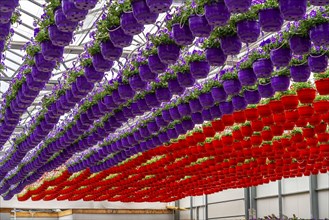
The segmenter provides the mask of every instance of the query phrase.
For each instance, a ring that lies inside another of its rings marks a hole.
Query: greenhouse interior
[[[188,220],[329,219],[329,13],[329,0],[0,0],[0,206],[0,220],[110,220]]]

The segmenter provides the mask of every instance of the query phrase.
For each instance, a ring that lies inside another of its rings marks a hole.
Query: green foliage
[[[304,56],[296,58],[292,58],[290,62],[290,66],[297,66],[305,64],[307,64],[307,55],[304,55]]]
[[[277,70],[273,72],[272,71],[272,76],[290,76],[290,69],[288,68],[282,68],[278,70]]]
[[[171,38],[169,33],[165,33],[163,32],[162,34],[157,36],[151,35],[150,37],[150,41],[153,43],[155,47],[158,47],[160,45],[166,45],[175,44],[175,41]]]
[[[298,82],[293,84],[293,88],[297,91],[305,88],[313,88],[314,86],[309,82]]]
[[[80,62],[81,66],[84,67],[91,66],[92,64],[92,59],[90,58],[85,58],[87,59],[82,59]]]
[[[196,51],[198,52],[195,52],[190,55],[185,57],[185,60],[188,64],[192,62],[200,61],[204,61],[206,58],[206,57],[203,51],[202,52]]]
[[[317,95],[315,99],[315,101],[328,101],[329,99],[329,95]]]
[[[324,73],[320,73],[314,74],[314,77],[316,80],[325,79],[329,78],[329,70],[328,70]]]
[[[233,80],[238,79],[238,74],[235,72],[228,72],[224,74],[224,76],[223,74],[221,78],[223,81],[228,80]]]
[[[45,41],[49,41],[49,37],[48,30],[46,29],[41,29],[35,38],[36,42],[37,42],[41,43]]]
[[[189,73],[189,65],[185,64],[179,64],[171,66],[171,69],[176,73]]]
[[[100,43],[97,41],[95,41],[92,46],[88,47],[88,53],[92,56],[96,54],[101,53]]]
[[[256,60],[266,58],[264,59],[269,59],[269,54],[261,53],[258,51],[254,51],[248,54],[248,59],[240,64],[239,68],[241,69],[245,69],[252,68],[253,63],[256,61]]]

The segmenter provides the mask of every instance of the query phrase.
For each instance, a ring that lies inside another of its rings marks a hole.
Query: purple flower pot
[[[191,116],[192,120],[194,124],[202,124],[204,121],[203,117],[201,112],[195,112],[197,113],[193,113]]]
[[[294,82],[307,82],[310,77],[311,73],[309,66],[306,63],[305,65],[293,66],[290,67],[290,73],[291,77]]]
[[[227,95],[223,87],[215,87],[211,89],[211,93],[213,98],[215,102],[222,102],[226,100],[227,99]]]
[[[26,77],[26,81],[27,85],[30,90],[38,91],[38,92],[45,86],[45,82],[40,82],[34,81],[32,75],[30,74],[29,73]]]
[[[170,9],[170,5],[171,7],[173,1],[171,0],[161,0],[163,1],[155,0],[146,0],[147,5],[151,12],[156,13],[162,13],[166,12]]]
[[[176,128],[172,128],[167,130],[167,134],[170,139],[176,139],[179,135],[175,129]]]
[[[238,78],[242,86],[251,86],[255,84],[257,80],[257,78],[252,68],[248,68],[246,69],[242,69],[238,71]]]
[[[242,96],[237,95],[237,96],[232,97],[232,101],[233,107],[235,111],[242,110],[243,110],[247,107],[247,103],[244,97]]]
[[[131,3],[132,8],[134,17],[135,17],[138,22],[139,23],[143,25],[155,23],[158,17],[158,14],[156,13],[151,12],[148,6],[147,5],[145,0],[136,0]]]
[[[227,36],[223,38],[220,39],[221,46],[222,50],[225,55],[235,55],[239,54],[242,47],[242,44],[240,40],[237,35],[233,36]]]
[[[183,124],[176,124],[175,127],[175,129],[179,136],[180,135],[187,133],[186,132],[186,131],[182,125]]]
[[[190,70],[190,72],[193,78],[197,80],[197,79],[201,79],[206,78],[210,70],[210,65],[205,61],[194,61],[189,64]]]
[[[171,113],[170,115],[169,109],[165,109],[163,110],[162,111],[162,116],[163,120],[167,122],[171,122],[173,119],[171,117]]]
[[[279,9],[277,8],[270,8],[266,9],[260,10],[259,15],[259,22],[261,27],[263,31],[268,32],[276,32],[280,31],[284,21],[283,17]]]
[[[191,101],[190,99],[189,105],[192,113],[200,112],[204,109],[203,108],[199,100],[200,99],[192,99]]]
[[[186,46],[192,44],[194,40],[194,36],[193,36],[191,31],[188,25],[184,25],[181,27],[182,26],[178,23],[172,26],[172,31],[173,37],[175,41],[176,44],[182,46]]]
[[[204,109],[207,109],[213,106],[214,104],[214,100],[212,96],[211,92],[207,93],[204,93],[200,94],[199,99],[200,103]]]
[[[169,109],[169,111],[170,115],[173,120],[177,120],[181,119],[181,115],[180,115],[177,107],[173,107]]]
[[[19,2],[18,0],[2,0],[0,3],[0,10],[1,14],[3,12],[13,12],[17,6],[18,6]]]
[[[137,101],[138,107],[142,112],[150,111],[148,110],[152,109],[147,105],[147,103],[145,99],[140,99]]]
[[[270,77],[273,70],[273,66],[271,60],[269,59],[257,59],[253,64],[253,70],[257,78],[268,78]]]
[[[274,96],[275,92],[275,91],[272,86],[271,83],[267,83],[269,84],[261,84],[258,86],[258,90],[260,94],[261,97],[264,98],[270,98]]]
[[[191,115],[191,111],[190,107],[188,103],[182,103],[177,106],[177,107],[180,115],[184,116]]]
[[[121,56],[123,52],[123,49],[119,47],[115,47],[111,41],[109,40],[110,41],[102,42],[100,45],[101,49],[101,53],[104,59],[105,59],[109,61],[114,61],[118,60]]]
[[[38,70],[44,72],[51,72],[55,67],[56,66],[56,62],[54,61],[50,61],[46,60],[42,54],[43,53],[37,53],[34,58],[35,64]]]
[[[44,83],[48,81],[50,79],[51,73],[52,72],[42,72],[38,70],[36,66],[33,66],[32,69],[31,73],[33,81],[38,82],[44,82]]]
[[[158,136],[160,140],[162,143],[166,143],[170,141],[170,139],[167,134],[166,132],[163,132],[158,135]]]
[[[146,126],[144,127],[142,127],[138,130],[140,130],[140,135],[144,138],[148,138],[150,136],[150,132]]]
[[[324,6],[329,4],[329,0],[310,0],[310,4],[316,6]]]
[[[244,93],[244,97],[248,105],[249,104],[258,104],[260,102],[261,98],[261,97],[258,90],[245,90]]]
[[[207,4],[204,6],[205,12],[205,16],[207,20],[209,25],[218,26],[224,26],[228,21],[230,17],[230,13],[224,2],[218,1],[220,2],[215,2],[211,4]]]
[[[5,48],[5,40],[0,40],[0,52],[3,52]]]
[[[133,90],[132,89],[129,84],[122,84],[118,86],[118,90],[120,98],[126,100],[130,99],[131,98],[135,95],[135,91]]]
[[[167,69],[168,65],[161,62],[161,61],[158,55],[156,54],[157,55],[153,55],[149,56],[148,61],[148,65],[150,70],[154,73],[161,73],[165,71]]]
[[[64,14],[67,19],[73,22],[77,22],[81,21],[85,19],[88,13],[88,10],[83,10],[76,7],[73,1],[69,0],[63,0],[62,3],[62,9]]]
[[[159,88],[155,90],[156,97],[159,102],[169,102],[172,96],[172,95],[169,90],[168,88]]]
[[[186,132],[193,129],[195,124],[193,123],[192,119],[188,119],[190,120],[183,120],[182,122],[182,126]]]
[[[58,29],[63,32],[72,32],[77,28],[78,24],[78,22],[74,22],[67,19],[63,12],[62,8],[58,8],[55,12],[55,23]]]
[[[306,12],[307,6],[307,0],[279,0],[279,7],[282,14],[284,18],[284,20],[291,21],[295,21],[302,20]]]
[[[291,50],[294,54],[298,55],[302,55],[308,53],[310,53],[309,52],[311,48],[311,42],[309,38],[310,37],[292,36],[289,41]]]
[[[281,48],[277,49],[271,50],[270,54],[270,58],[272,62],[273,65],[277,67],[283,67],[288,66],[290,61],[292,57],[291,50],[288,48]]]
[[[96,5],[98,1],[99,0],[74,0],[74,5],[79,9],[84,10],[88,10],[93,9]]]
[[[192,15],[189,19],[189,26],[193,36],[198,37],[208,37],[210,34],[211,30],[211,26],[209,25],[205,16]]]
[[[209,109],[204,109],[202,112],[202,116],[205,122],[206,121],[212,121],[213,119],[211,113]]]
[[[141,91],[145,89],[147,84],[143,81],[139,75],[137,74],[138,75],[134,75],[129,78],[129,84],[132,89],[137,92],[137,91]]]
[[[180,51],[180,47],[174,44],[164,44],[158,46],[158,55],[161,62],[167,65],[175,63],[179,57]]]
[[[256,42],[260,34],[260,26],[258,21],[244,20],[237,23],[237,34],[241,41],[242,42],[247,43],[251,43]]]
[[[223,87],[227,95],[234,95],[239,93],[242,87],[240,81],[237,79],[233,79],[235,80],[225,80],[223,83]]]
[[[232,101],[227,101],[219,103],[219,107],[222,114],[223,115],[227,115],[227,114],[229,115],[233,113],[234,109]]]
[[[224,54],[221,48],[207,48],[206,51],[206,60],[208,61],[209,65],[214,66],[221,66],[225,64],[227,57],[228,56]]]
[[[319,73],[324,72],[326,71],[328,64],[328,57],[326,55],[314,56],[310,55],[308,58],[308,64],[310,68],[311,72]]]
[[[147,125],[147,129],[149,130],[150,134],[157,133],[158,132],[160,128],[158,126],[155,121],[151,121],[153,122],[149,122]]]
[[[168,125],[168,122],[164,120],[162,116],[156,116],[155,118],[156,124],[157,122],[158,127],[164,127]]]
[[[9,22],[10,22],[12,14],[12,12],[1,12],[0,15],[0,24],[5,24]]]
[[[0,24],[0,40],[2,41],[6,40],[7,37],[9,33],[11,24],[10,23],[9,21],[8,23],[4,24]]]
[[[56,46],[51,43],[51,41],[45,41],[41,43],[41,51],[43,56],[45,60],[52,61],[59,61],[62,59],[64,51],[64,48],[62,47]]]
[[[78,91],[83,92],[88,92],[92,90],[93,86],[93,84],[89,82],[85,75],[81,76],[76,79],[76,83],[75,83],[78,90]]]
[[[92,59],[93,67],[96,71],[101,72],[105,72],[110,71],[113,65],[113,61],[105,60],[101,53],[97,53],[92,56]]]
[[[252,0],[224,0],[225,3],[228,9],[231,13],[242,13],[247,12],[251,5]]]
[[[84,68],[85,72],[85,75],[87,79],[90,83],[94,83],[99,82],[101,81],[104,75],[104,72],[97,71],[94,67],[94,65],[90,65],[92,66],[87,66]]]
[[[146,64],[139,66],[139,74],[141,79],[145,82],[149,82],[155,80],[156,76],[156,75],[147,64]]]
[[[190,72],[183,73],[179,72],[177,74],[177,79],[180,85],[181,86],[185,88],[186,88],[190,87],[194,85],[195,81],[194,76],[193,78]]]
[[[313,42],[315,46],[320,46],[329,45],[329,22],[327,23],[319,24],[314,27],[313,26],[310,30],[310,38],[312,42]]]
[[[123,27],[119,27],[112,30],[111,29],[109,33],[110,35],[110,39],[114,46],[117,47],[122,48],[130,46],[132,42],[133,38],[134,37],[126,34],[125,34],[122,28]]]
[[[145,112],[141,111],[141,109],[139,107],[137,101],[136,103],[132,103],[131,105],[131,109],[133,114],[139,116],[143,114]]]
[[[73,38],[73,32],[64,32],[59,30],[56,25],[52,25],[48,27],[48,31],[50,40],[54,46],[64,47],[69,45]]]
[[[168,88],[171,94],[172,93],[174,95],[181,95],[185,90],[185,88],[180,85],[177,79],[171,79],[169,80],[168,81]]]
[[[290,78],[287,76],[276,76],[271,78],[271,83],[272,87],[274,90],[275,91],[284,91],[288,90],[288,89],[290,85]]]
[[[140,34],[144,29],[144,27],[142,24],[138,23],[134,16],[132,12],[128,12],[130,13],[123,13],[121,16],[120,21],[121,27],[123,30],[125,34],[133,36],[134,35]]]
[[[155,94],[153,93],[149,93],[145,95],[145,99],[147,104],[150,108],[156,107],[160,105],[160,103],[157,99]]]
[[[221,112],[218,104],[217,104],[213,106],[209,109],[210,111],[211,116],[214,120],[215,118],[219,118],[223,115],[222,114]]]

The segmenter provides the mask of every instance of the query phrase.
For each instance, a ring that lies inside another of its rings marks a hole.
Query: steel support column
[[[193,198],[191,195],[190,200],[190,219],[193,220],[194,219],[193,212],[194,212],[193,207]]]
[[[244,197],[245,213],[245,219],[250,219],[249,212],[250,208],[251,210],[250,203],[250,188],[244,188]]]
[[[179,201],[175,201],[175,207],[179,208],[176,210],[174,210],[175,215],[174,213],[174,219],[176,220],[180,220],[180,210],[179,212],[180,206],[180,201],[178,200]]]
[[[254,186],[250,188],[250,207],[253,211],[253,213],[252,218],[256,218],[257,220],[257,201],[256,199],[257,195],[256,186],[255,188]]]
[[[309,180],[310,194],[311,213],[311,218],[314,219],[319,219],[319,211],[318,198],[318,194],[316,190],[318,186],[317,180],[317,176],[315,175],[311,175]]]
[[[208,220],[208,195],[205,195],[205,220]]]
[[[279,218],[282,219],[283,217],[283,209],[282,194],[282,182],[280,179],[278,182],[278,195],[279,211]]]

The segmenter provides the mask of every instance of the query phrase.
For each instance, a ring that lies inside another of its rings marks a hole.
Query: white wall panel
[[[329,173],[325,174],[320,174],[317,176],[318,184],[318,188],[329,188]]]
[[[309,190],[309,177],[298,177],[300,178],[296,178],[282,179],[282,192],[283,194],[288,193],[298,192],[302,191]]]
[[[227,190],[219,192],[214,194],[208,195],[208,201],[209,203],[221,201],[225,201],[230,200],[244,198],[244,189],[230,189],[232,190]]]
[[[190,210],[186,210],[188,211],[180,211],[180,219],[183,220],[190,220]]]
[[[4,213],[0,213],[0,220],[10,220],[10,214]]]
[[[318,193],[319,205],[319,218],[321,219],[328,218],[329,216],[329,190],[327,191],[321,191]]]
[[[118,220],[172,220],[173,218],[173,216],[169,214],[167,215],[163,214],[159,215],[146,215],[138,214],[140,215],[135,215],[115,214],[117,215],[109,214],[101,214],[97,215],[87,214],[73,214],[73,219],[76,220],[111,220],[109,219]]]
[[[190,197],[185,197],[187,198],[184,198],[180,200],[180,205],[179,203],[180,207],[184,207],[185,208],[190,207]]]
[[[277,216],[279,216],[279,207],[278,198],[269,198],[265,199],[261,199],[257,200],[257,217],[262,218],[265,216],[267,216],[273,214]]]
[[[289,217],[292,217],[294,213],[297,217],[302,218],[309,218],[311,217],[310,214],[311,213],[310,208],[310,200],[309,193],[307,193],[303,194],[290,196],[287,196],[283,197],[283,214]]]
[[[256,187],[256,191],[257,197],[260,197],[272,195],[277,195],[278,193],[278,183],[277,181],[275,182],[271,182],[267,184],[261,185]]]
[[[221,203],[214,204],[210,204],[208,207],[208,216],[209,218],[222,217],[234,216],[241,215],[243,216],[245,213],[244,200],[239,200],[241,201],[236,201]]]

